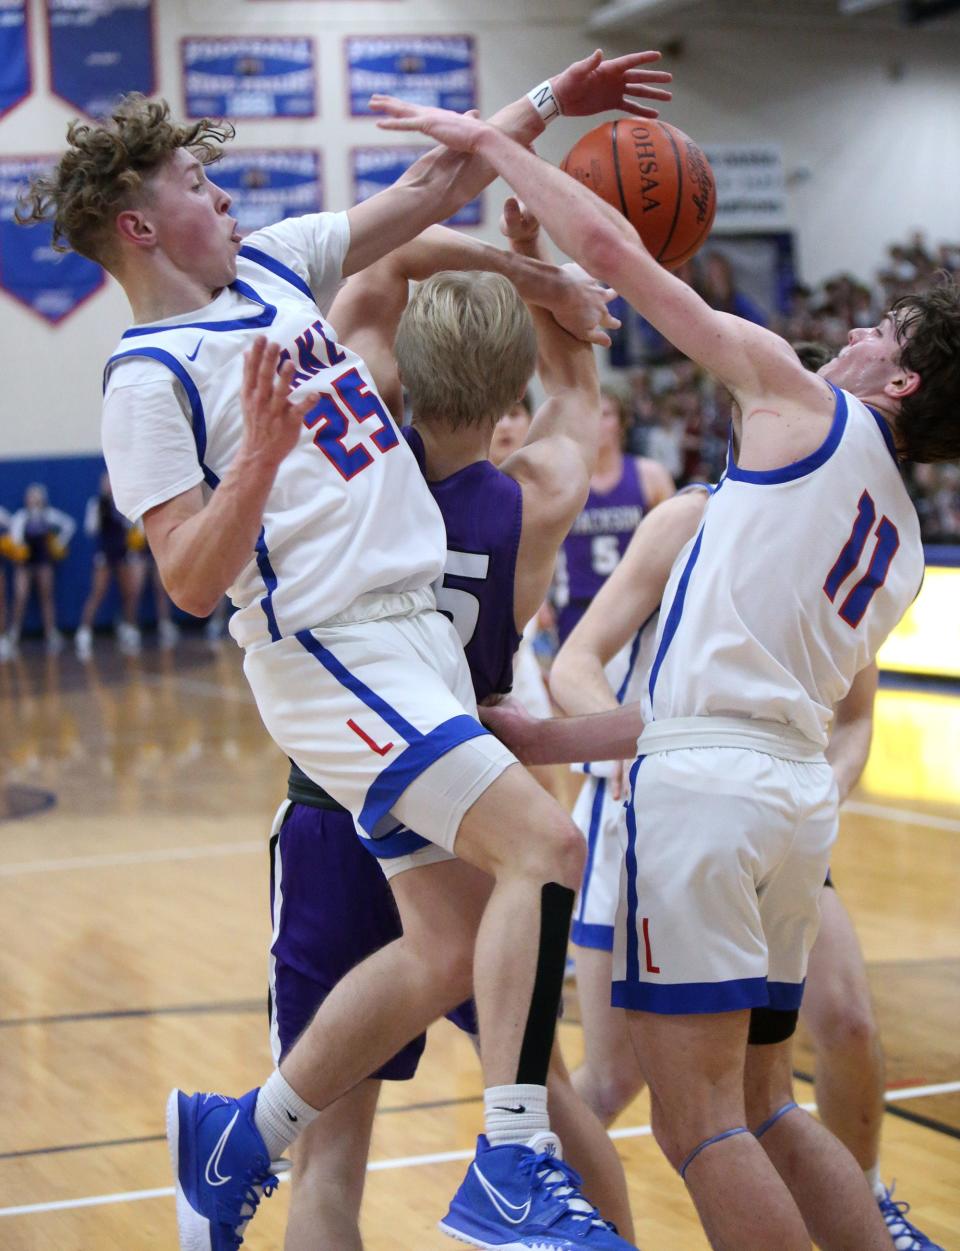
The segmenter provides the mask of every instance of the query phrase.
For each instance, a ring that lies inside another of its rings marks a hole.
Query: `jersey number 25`
[[[371,464],[373,457],[370,446],[383,454],[398,445],[398,437],[391,421],[376,393],[371,390],[356,368],[351,368],[332,382],[333,393],[319,395],[316,404],[305,414],[304,423],[308,429],[315,429],[314,442],[347,482]],[[370,429],[367,440],[367,430],[356,428],[373,416],[380,425]],[[345,441],[349,434],[360,435],[360,440],[348,448]]]

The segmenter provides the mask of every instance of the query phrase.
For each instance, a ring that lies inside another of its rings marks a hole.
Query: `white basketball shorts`
[[[621,871],[625,854],[627,837],[625,804],[623,798],[615,801],[610,794],[610,779],[591,775],[586,777],[573,809],[572,818],[587,840],[587,854],[582,883],[575,909],[571,935],[572,941],[582,947],[612,951],[614,944],[614,928],[619,903]]]
[[[477,721],[473,690],[462,646],[450,621],[415,595],[406,594],[363,605],[368,619],[333,623],[248,650],[243,666],[266,728],[276,743],[308,776],[351,812],[361,834],[389,877],[406,868],[451,857],[460,820],[476,800],[516,758]],[[392,605],[408,611],[375,616]]]
[[[631,771],[632,797],[627,814],[627,844],[615,936],[612,1004],[630,1009],[669,1014],[710,1013],[764,1006],[787,1011],[800,1006],[808,956],[819,924],[819,902],[838,825],[837,790],[832,771],[824,759],[792,760],[741,747],[693,747],[655,752],[639,758]]]

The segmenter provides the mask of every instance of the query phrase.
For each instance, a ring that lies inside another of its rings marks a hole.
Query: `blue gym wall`
[[[98,493],[100,477],[105,468],[103,458],[97,455],[0,460],[0,505],[12,513],[21,507],[26,487],[35,482],[45,484],[51,504],[74,518],[78,526],[65,559],[56,566],[56,593],[58,625],[63,630],[75,630],[89,588],[95,542],[82,531],[87,500]],[[118,613],[117,588],[113,587],[101,607],[96,624],[111,624]],[[152,593],[148,586],[141,599],[141,620],[144,625],[155,621]],[[25,634],[40,630],[40,620],[36,605],[32,601],[25,623]],[[7,583],[8,603],[11,586],[10,562],[0,560],[0,568]]]

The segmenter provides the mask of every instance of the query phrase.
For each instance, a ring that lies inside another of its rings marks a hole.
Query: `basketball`
[[[560,167],[592,190],[629,219],[656,260],[672,270],[691,258],[704,243],[712,226],[716,209],[716,190],[713,172],[702,149],[683,132],[665,122],[636,118],[604,123],[583,136],[570,150]]]

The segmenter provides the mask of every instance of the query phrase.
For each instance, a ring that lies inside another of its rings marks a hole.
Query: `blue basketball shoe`
[[[896,1251],[943,1251],[942,1247],[932,1241],[905,1218],[911,1207],[906,1202],[892,1200],[895,1186],[891,1186],[890,1190],[884,1189],[883,1193],[877,1195],[877,1201],[891,1237]]]
[[[637,1251],[580,1195],[580,1176],[561,1159],[559,1142],[552,1133],[539,1133],[526,1144],[509,1144],[491,1147],[484,1136],[479,1136],[476,1155],[439,1228],[450,1236],[475,1247],[499,1251]]]
[[[167,1104],[167,1137],[176,1184],[177,1215],[180,1251],[233,1251],[243,1244],[243,1230],[255,1212],[262,1195],[270,1196],[278,1185],[262,1138],[254,1123],[254,1111],[258,1092],[256,1088],[238,1100],[217,1094],[186,1094],[178,1090],[172,1091]]]

